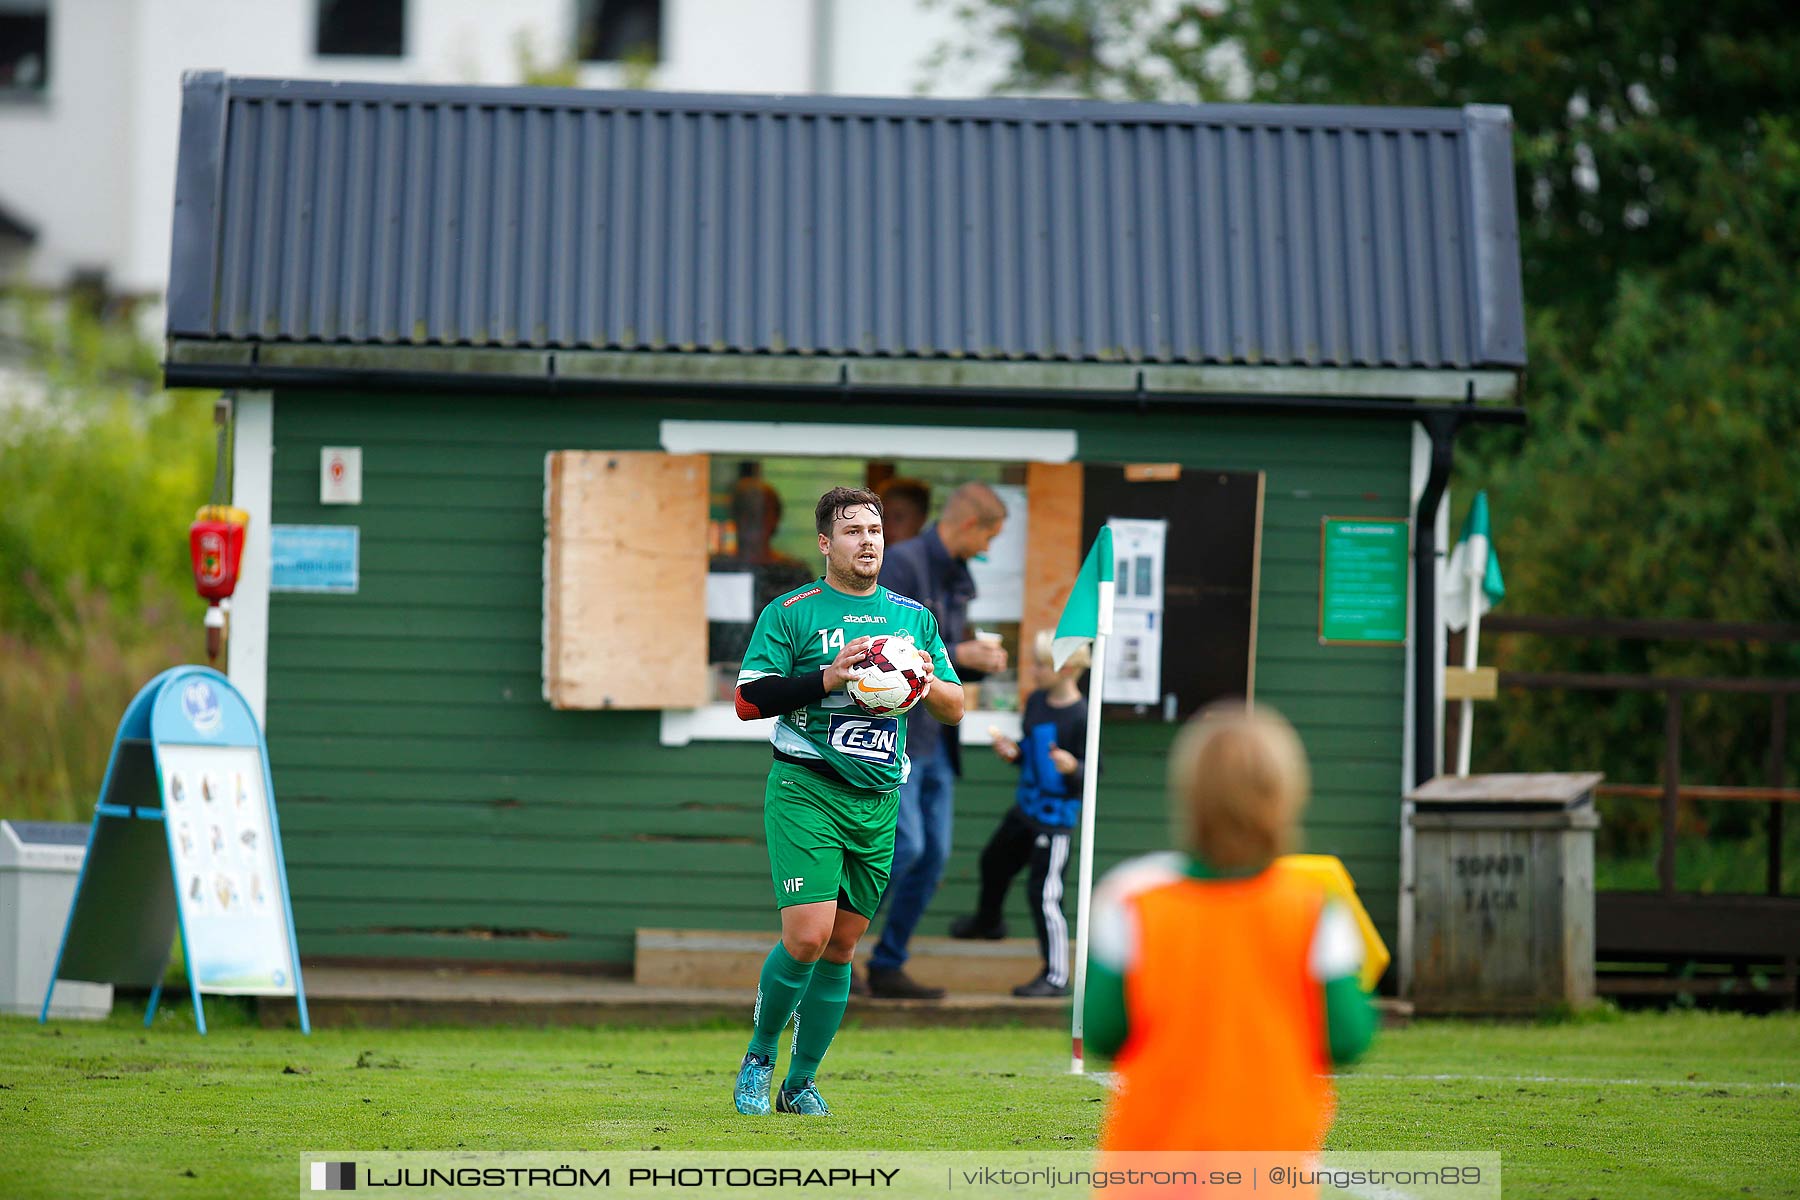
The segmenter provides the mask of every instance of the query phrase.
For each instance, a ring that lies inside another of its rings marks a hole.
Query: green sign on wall
[[[1405,518],[1323,517],[1321,538],[1320,639],[1321,644],[1402,644],[1406,638],[1409,523]]]

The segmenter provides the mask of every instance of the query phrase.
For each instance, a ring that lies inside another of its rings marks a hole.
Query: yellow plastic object
[[[1281,857],[1278,861],[1284,868],[1302,873],[1324,886],[1329,894],[1349,908],[1362,936],[1364,951],[1360,982],[1365,990],[1372,992],[1391,961],[1391,955],[1356,893],[1352,879],[1340,859],[1332,855],[1296,854]]]

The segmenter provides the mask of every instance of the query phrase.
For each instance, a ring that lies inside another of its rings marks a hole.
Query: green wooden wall
[[[271,597],[267,729],[300,946],[305,955],[628,964],[636,927],[776,929],[759,813],[767,747],[748,743],[660,747],[656,714],[553,712],[540,696],[544,454],[555,449],[657,449],[660,418],[844,421],[845,408],[501,397],[375,396],[283,393],[275,398],[273,522],[361,526],[361,590],[352,596],[280,594]],[[1257,693],[1296,722],[1314,759],[1315,795],[1306,827],[1307,848],[1342,855],[1390,945],[1396,922],[1404,680],[1401,648],[1320,647],[1315,636],[1321,515],[1406,516],[1410,437],[1407,423],[1314,418],[918,408],[880,410],[881,422],[1077,427],[1084,461],[1179,461],[1187,467],[1266,471]],[[1097,839],[1097,868],[1168,844],[1162,780],[1170,727],[1120,723],[1108,727]],[[922,932],[934,934],[972,903],[975,856],[1010,799],[1012,773],[987,754],[975,754],[957,800],[956,855]],[[317,505],[320,446],[362,446],[364,503],[358,508]],[[1017,930],[1030,929],[1023,901],[1015,895]]]

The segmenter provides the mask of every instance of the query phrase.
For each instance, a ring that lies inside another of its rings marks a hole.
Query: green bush
[[[122,322],[106,322],[75,308],[62,315],[19,297],[0,298],[10,324],[24,330],[16,385],[0,388],[0,473],[6,500],[0,507],[0,816],[81,821],[98,795],[115,726],[132,694],[158,671],[203,655],[202,602],[194,596],[187,561],[186,528],[213,486],[215,437],[209,395],[160,392],[155,351]]]

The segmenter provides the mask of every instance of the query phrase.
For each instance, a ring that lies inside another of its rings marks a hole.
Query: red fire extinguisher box
[[[232,595],[238,579],[249,514],[244,510],[229,506],[209,505],[201,508],[190,528],[190,551],[196,587],[202,597],[215,603]]]

